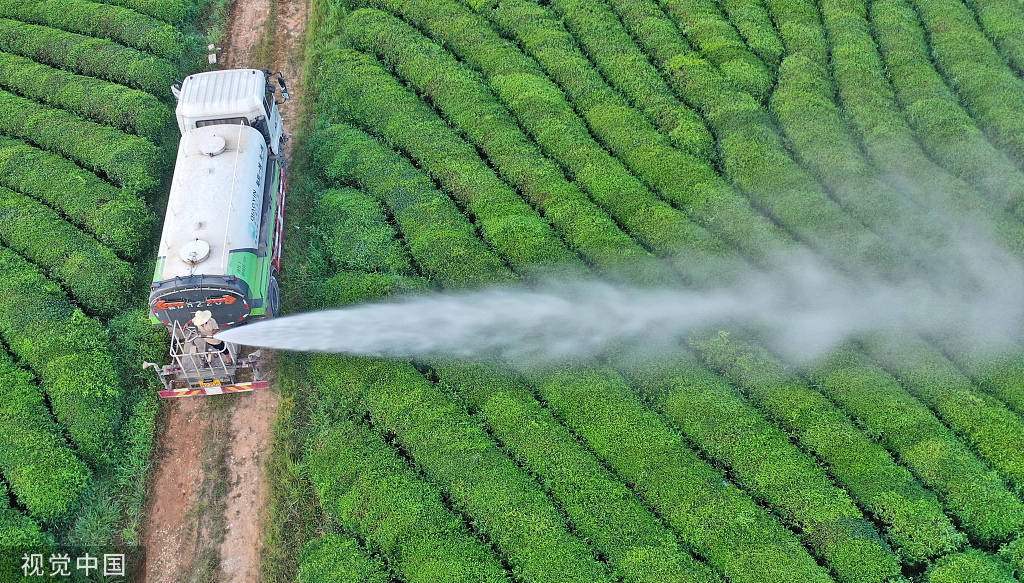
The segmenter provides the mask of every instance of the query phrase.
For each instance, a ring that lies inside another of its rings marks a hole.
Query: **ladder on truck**
[[[260,367],[260,350],[255,351],[244,356],[239,356],[240,346],[225,342],[227,352],[203,350],[206,346],[204,339],[195,328],[183,326],[176,319],[171,326],[170,363],[162,366],[156,363],[144,362],[143,369],[153,367],[165,389],[159,391],[160,397],[169,398],[251,391],[269,388],[269,383],[262,378]]]

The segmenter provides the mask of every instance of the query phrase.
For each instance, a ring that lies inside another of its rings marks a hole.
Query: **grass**
[[[307,369],[308,355],[282,353],[275,356],[280,401],[277,417],[274,423],[271,451],[266,466],[266,480],[269,485],[266,526],[264,532],[264,550],[261,560],[261,582],[266,583],[292,583],[299,567],[299,548],[306,542],[325,532],[329,527],[318,504],[311,482],[298,468],[305,448],[310,412],[316,393],[309,380]],[[309,227],[313,196],[319,186],[308,166],[305,127],[291,128],[296,134],[293,150],[297,154],[290,169],[286,230],[284,242],[282,282],[282,306],[285,313],[302,311],[316,269],[306,261],[311,244]],[[309,97],[304,97],[303,104],[309,104]]]
[[[275,62],[275,57],[279,48],[278,43],[282,40],[277,38],[277,4],[278,0],[269,0],[269,12],[267,17],[262,24],[262,33],[256,45],[251,52],[249,66],[258,68],[269,67]]]
[[[267,464],[267,480],[270,486],[263,554],[261,558],[261,580],[265,583],[291,583],[299,567],[301,557],[298,551],[302,544],[329,530],[330,524],[324,517],[310,482],[297,465],[303,454],[309,412],[308,400],[313,392],[305,371],[306,355],[280,355],[278,359],[278,390],[281,398],[272,441],[272,451]]]
[[[231,8],[236,0],[199,0],[199,16],[196,29],[202,32],[209,44],[219,45],[223,43],[228,31]]]
[[[209,405],[205,412],[208,424],[203,440],[204,444],[201,467],[202,477],[196,501],[186,513],[184,520],[188,525],[193,539],[201,542],[202,546],[196,549],[196,555],[184,568],[182,580],[200,583],[215,583],[220,580],[221,568],[220,547],[228,532],[225,514],[227,503],[227,494],[230,488],[230,466],[229,459],[232,411],[236,403],[231,394],[220,398],[208,398]]]

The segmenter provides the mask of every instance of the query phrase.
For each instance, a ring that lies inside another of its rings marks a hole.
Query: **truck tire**
[[[280,302],[280,292],[278,280],[276,274],[271,275],[268,287],[266,305],[266,318],[276,318],[280,316],[281,305]]]

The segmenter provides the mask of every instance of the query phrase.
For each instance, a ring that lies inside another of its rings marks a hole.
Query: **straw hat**
[[[211,311],[207,310],[199,310],[195,315],[192,321],[195,325],[200,326],[204,324],[209,321],[212,317]]]

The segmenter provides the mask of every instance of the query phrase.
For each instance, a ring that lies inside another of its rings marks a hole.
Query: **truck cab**
[[[229,345],[223,352],[210,350],[218,341],[201,333],[192,321],[198,312],[209,312],[220,330],[279,315],[281,298],[278,283],[281,257],[286,178],[282,145],[286,138],[271,78],[281,75],[253,69],[215,71],[191,75],[171,89],[177,99],[176,114],[181,135],[150,293],[150,318],[153,325],[166,327],[171,334],[171,365],[162,367],[146,362],[157,371],[165,387],[160,396],[172,397],[265,387],[259,378],[259,352],[241,356],[239,346]],[[289,97],[282,78],[277,81],[283,98]],[[256,384],[239,381],[239,373],[246,373]]]
[[[177,99],[176,114],[179,131],[184,135],[204,127],[222,124],[244,125],[255,128],[262,134],[272,153],[279,156],[284,133],[282,120],[278,109],[274,91],[265,71],[253,69],[241,69],[200,73],[189,76],[180,85],[172,88]]]

